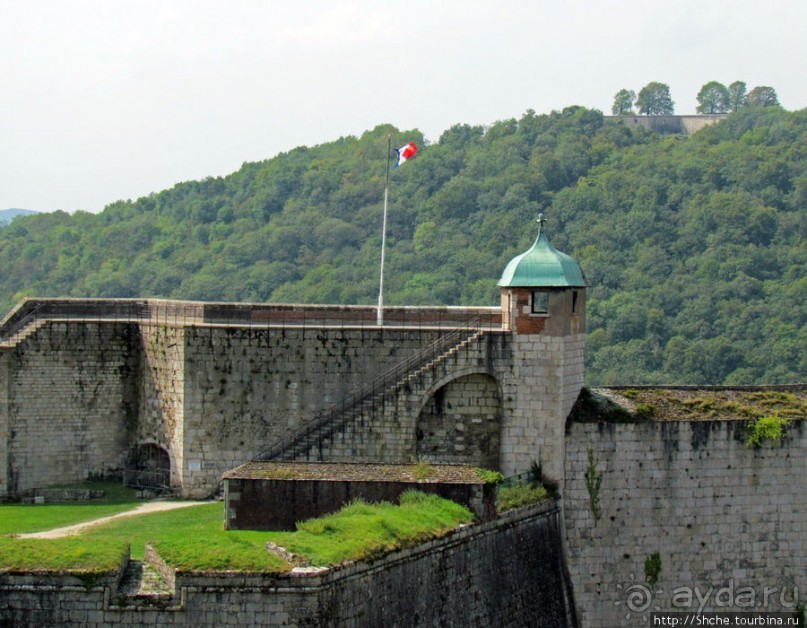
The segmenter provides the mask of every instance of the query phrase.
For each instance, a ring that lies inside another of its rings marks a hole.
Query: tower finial
[[[544,231],[543,230],[544,224],[546,221],[546,219],[543,213],[539,213],[538,217],[536,221],[538,222],[539,226],[539,234]]]

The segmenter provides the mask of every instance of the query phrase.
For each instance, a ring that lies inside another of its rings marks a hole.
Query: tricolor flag
[[[398,156],[397,160],[394,167],[396,168],[412,157],[417,153],[417,148],[415,144],[410,142],[404,146],[400,148],[395,149]]]

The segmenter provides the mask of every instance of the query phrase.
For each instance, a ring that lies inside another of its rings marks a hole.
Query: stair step
[[[173,592],[169,586],[147,562],[138,560],[130,560],[121,579],[117,593],[125,599],[125,605],[147,605],[160,604],[173,600]]]

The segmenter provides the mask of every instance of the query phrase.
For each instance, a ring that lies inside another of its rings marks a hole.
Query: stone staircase
[[[148,562],[137,560],[130,560],[121,578],[117,591],[118,597],[117,601],[119,606],[126,607],[157,607],[164,608],[174,603],[174,592],[171,588]]]
[[[414,453],[406,443],[390,443],[385,437],[384,424],[416,419],[410,416],[418,410],[418,403],[435,384],[457,369],[460,362],[477,364],[484,356],[486,330],[474,329],[459,335],[457,340],[438,353],[430,352],[424,360],[408,360],[408,368],[400,369],[397,378],[376,386],[369,394],[361,395],[353,404],[339,408],[314,424],[287,446],[270,457],[259,458],[264,460],[349,462],[366,461],[407,462],[406,456]],[[390,428],[389,433],[401,431]]]
[[[42,327],[47,321],[42,319],[32,319],[32,320],[8,336],[0,339],[0,348],[11,348],[19,344]]]

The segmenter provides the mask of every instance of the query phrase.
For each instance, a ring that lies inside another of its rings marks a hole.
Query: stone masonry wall
[[[50,323],[6,352],[7,371],[2,385],[7,387],[7,485],[11,492],[83,479],[122,467],[127,442],[131,438],[136,418],[133,382],[132,345],[137,331],[129,324],[65,323]]]
[[[496,380],[487,374],[473,374],[456,379],[439,389],[429,400],[421,412],[417,423],[417,455],[424,460],[443,463],[458,463],[473,464],[484,468],[498,470],[500,466],[499,456],[502,415],[501,399]]]
[[[420,456],[439,462],[437,452],[451,452],[451,462],[480,465],[483,459],[496,466],[499,452],[490,451],[502,421],[487,420],[491,411],[501,407],[496,383],[490,369],[490,345],[501,345],[499,334],[489,332],[459,339],[421,367],[402,371],[381,394],[351,408],[337,419],[334,426],[327,425],[307,438],[300,448],[290,452],[295,460],[307,461],[411,463]],[[419,417],[433,409],[432,397],[445,397],[451,390],[467,394],[472,399],[463,399],[463,415],[434,413],[425,419],[429,429],[418,427]],[[458,423],[475,427],[463,436],[457,428]],[[456,432],[456,439],[448,443],[444,436]],[[471,389],[471,383],[481,384],[481,390]],[[482,420],[480,426],[473,422],[478,419]]]
[[[565,420],[577,400],[584,383],[585,363],[585,333],[579,333],[570,337],[565,340],[562,367],[562,373],[563,385],[561,401],[561,415]]]
[[[6,494],[8,485],[8,467],[9,421],[10,366],[11,356],[12,351],[0,349],[0,499]]]
[[[287,574],[178,572],[174,575],[175,597],[166,603],[145,606],[117,597],[113,575],[88,585],[72,576],[0,573],[0,625],[92,625],[100,627],[126,625],[254,626],[259,625],[353,627],[376,626],[434,626],[457,627],[479,626],[567,628],[575,625],[569,585],[564,572],[559,508],[555,503],[547,502],[508,513],[495,521],[468,527],[414,548],[394,553],[371,563],[355,563],[341,568],[312,573],[294,572]]]
[[[140,325],[139,413],[136,438],[138,444],[153,443],[162,447],[168,452],[171,463],[171,483],[179,483],[184,465],[184,408],[185,390],[184,386],[185,370],[184,358],[185,350],[185,328],[169,325]]]
[[[499,363],[498,368],[511,370],[502,380],[505,417],[502,438],[502,472],[507,476],[525,472],[535,463],[540,463],[545,476],[562,485],[564,469],[564,431],[565,419],[579,391],[576,383],[581,381],[583,369],[582,354],[584,340],[581,335],[568,338],[539,335],[517,335],[512,337],[511,348],[503,357],[508,366]]]
[[[291,432],[316,419],[317,415],[401,361],[415,355],[458,324],[461,317],[475,321],[474,312],[441,309],[403,312],[418,327],[386,327],[302,326],[297,319],[322,314],[321,308],[282,310],[282,316],[295,318],[293,327],[199,322],[216,314],[247,318],[250,307],[200,313],[198,304],[171,304],[172,312],[150,311],[150,317],[128,321],[100,318],[100,313],[145,316],[145,306],[139,302],[126,303],[130,311],[95,311],[96,303],[55,303],[84,318],[74,321],[42,319],[26,329],[16,344],[0,347],[0,430],[4,496],[26,488],[81,480],[88,475],[121,469],[137,446],[156,444],[168,453],[172,483],[185,496],[203,497],[217,491],[221,474],[284,442]],[[493,330],[462,347],[389,404],[358,413],[355,421],[329,441],[326,459],[407,462],[418,455],[418,419],[426,405],[423,433],[445,433],[452,441],[440,450],[458,461],[499,468],[506,476],[527,471],[533,462],[541,461],[548,476],[559,479],[562,474],[564,412],[576,394],[582,374],[582,339],[565,335],[517,335]],[[453,411],[439,413],[438,401],[448,399]],[[448,319],[450,328],[434,328],[428,324]],[[339,308],[342,319],[352,313],[351,308]],[[40,465],[41,455],[54,464]],[[560,324],[550,316],[548,326]],[[43,446],[40,436],[50,435]]]
[[[184,491],[187,495],[208,493],[223,472],[244,463],[270,447],[291,430],[404,359],[414,354],[438,337],[438,331],[387,329],[374,331],[341,329],[187,327],[185,331],[184,422],[185,459],[182,472]]]
[[[564,500],[567,556],[582,627],[646,626],[651,611],[794,611],[794,597],[807,598],[807,493],[804,479],[807,475],[807,421],[792,422],[783,441],[753,449],[745,447],[745,421],[657,422],[634,424],[571,424],[566,445],[566,474]],[[654,586],[647,582],[644,562],[658,552],[661,570]],[[588,491],[585,474],[590,467],[602,479],[599,490]],[[593,514],[592,493],[602,512],[598,520]]]

